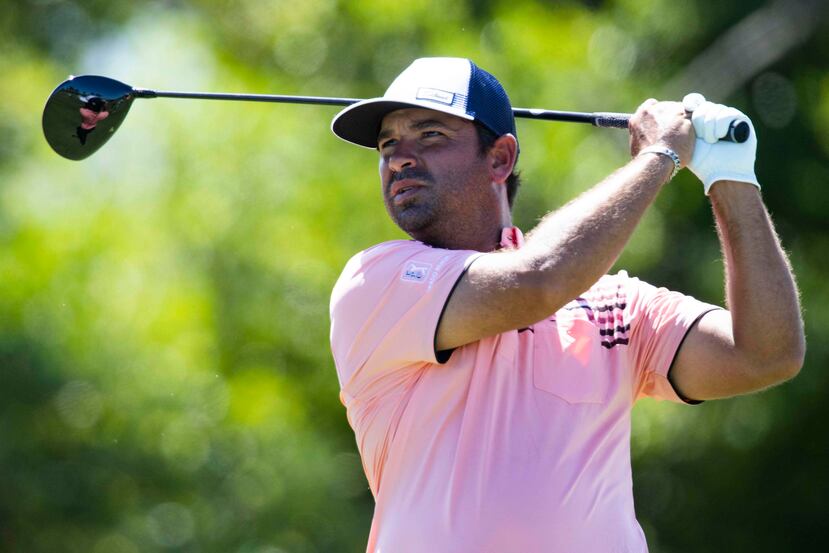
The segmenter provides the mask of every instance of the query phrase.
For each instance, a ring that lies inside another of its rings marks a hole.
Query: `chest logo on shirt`
[[[419,262],[413,261],[407,263],[403,270],[400,280],[420,283],[425,282],[432,268],[431,264]]]
[[[625,311],[627,306],[626,299],[620,289],[613,295],[600,296],[596,298],[590,298],[597,301],[597,304],[583,297],[577,298],[565,307],[567,311],[582,309],[589,321],[598,327],[601,345],[609,350],[618,345],[629,345],[630,322],[626,322]]]

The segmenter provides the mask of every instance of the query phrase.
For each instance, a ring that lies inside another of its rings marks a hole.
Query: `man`
[[[511,223],[510,209],[517,182],[513,172],[519,148],[508,96],[494,77],[463,58],[418,59],[393,82],[384,97],[360,102],[338,113],[331,128],[342,139],[379,150],[383,200],[391,218],[414,240],[385,242],[350,259],[333,291],[331,343],[348,418],[353,428],[376,506],[368,543],[369,553],[446,552],[646,552],[647,545],[634,513],[629,448],[631,407],[642,396],[692,403],[751,392],[793,377],[801,367],[805,347],[795,282],[762,202],[754,172],[755,136],[743,144],[718,141],[735,119],[748,119],[736,110],[705,101],[689,115],[681,103],[646,100],[630,120],[631,161],[581,196],[543,218],[525,241]],[[643,282],[626,274],[606,275],[649,205],[681,166],[696,172],[712,201],[726,262],[728,311]]]

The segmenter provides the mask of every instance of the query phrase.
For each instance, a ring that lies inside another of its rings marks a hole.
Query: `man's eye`
[[[382,150],[394,145],[396,142],[393,138],[388,140],[383,141],[378,145],[378,149]]]
[[[425,138],[433,137],[442,136],[442,133],[438,131],[432,130],[428,131],[424,131],[421,135]]]

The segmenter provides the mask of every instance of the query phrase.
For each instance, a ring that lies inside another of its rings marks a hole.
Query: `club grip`
[[[748,122],[741,120],[735,120],[730,123],[727,134],[719,141],[728,141],[738,143],[744,143],[749,139],[751,130]]]
[[[604,112],[597,112],[593,114],[594,116],[593,125],[598,127],[607,128],[621,128],[625,129],[628,128],[628,124],[631,114],[624,113]]]
[[[610,112],[597,112],[593,114],[593,125],[597,127],[608,128],[627,128],[631,114]],[[751,130],[748,122],[741,120],[734,120],[729,126],[727,134],[719,140],[739,143],[744,143],[749,139]]]

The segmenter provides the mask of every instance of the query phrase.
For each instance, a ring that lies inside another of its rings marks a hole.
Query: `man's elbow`
[[[785,361],[781,363],[781,373],[785,380],[789,380],[798,375],[805,362],[806,348],[805,337],[801,334],[799,338],[789,350]]]
[[[768,385],[778,384],[792,379],[798,375],[804,365],[806,349],[805,339],[802,334],[796,339],[792,340],[792,343],[784,346],[779,349],[776,355],[767,356],[755,360],[754,364],[756,368],[756,372],[763,375],[769,381]]]

